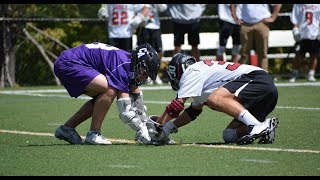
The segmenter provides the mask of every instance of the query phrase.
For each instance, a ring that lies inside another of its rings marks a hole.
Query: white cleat
[[[315,80],[317,79],[313,76],[308,76],[308,81],[313,82],[317,81]]]
[[[260,123],[262,124],[251,126],[248,127],[252,130],[246,135],[245,135],[239,139],[238,139],[237,143],[238,145],[251,144],[255,139],[259,138],[264,135],[268,132],[268,128],[269,126],[265,123]]]
[[[101,135],[100,131],[89,131],[87,134],[85,141],[86,144],[97,145],[110,145],[113,144]]]
[[[278,118],[274,117],[266,119],[263,123],[264,123],[269,126],[266,134],[263,135],[258,142],[260,144],[270,144],[274,142],[275,140],[275,133],[276,135],[275,131],[278,126],[279,126],[279,122]]]
[[[290,83],[294,83],[296,80],[296,78],[290,78],[289,81]]]

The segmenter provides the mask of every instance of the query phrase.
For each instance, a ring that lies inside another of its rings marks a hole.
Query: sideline
[[[52,93],[66,93],[68,92],[64,89],[47,89],[27,90],[1,90],[0,88],[0,94],[5,94],[24,95],[42,97],[53,97],[70,98],[70,96],[69,95],[55,94],[49,94]],[[276,83],[276,86],[281,87],[286,87],[291,86],[289,87],[300,86],[320,86],[320,82],[305,82],[301,83]],[[276,106],[277,109],[288,109],[307,110],[311,110],[320,111],[320,108],[304,107],[283,106]],[[142,86],[141,89],[144,90],[166,90],[171,89],[171,86]],[[168,104],[171,102],[163,101],[149,101],[147,100],[143,103],[150,104]],[[75,99],[84,99],[86,100],[91,99],[90,97],[83,95],[82,95]],[[189,105],[192,103],[187,103],[184,105]]]
[[[68,92],[64,89],[46,89],[28,90],[4,90],[0,89],[0,94],[12,94],[31,93],[66,93]],[[298,82],[294,83],[276,83],[274,84],[278,87],[289,87],[306,86],[320,86],[320,82],[303,82],[299,83]],[[172,87],[168,85],[160,86],[154,86],[150,85],[152,86],[140,86],[141,90],[170,90],[171,88]]]

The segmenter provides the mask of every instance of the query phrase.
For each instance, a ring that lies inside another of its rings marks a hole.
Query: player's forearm
[[[179,128],[190,123],[192,121],[189,115],[185,112],[184,112],[175,120],[173,121],[175,122],[173,122],[176,127]]]
[[[174,119],[166,112],[164,112],[157,120],[156,122],[160,124],[164,124],[172,119]]]

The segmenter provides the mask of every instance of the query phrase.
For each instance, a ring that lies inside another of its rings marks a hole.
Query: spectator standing
[[[232,55],[231,60],[233,62],[238,62],[239,58],[239,52],[241,48],[240,35],[240,25],[237,24],[234,20],[231,14],[230,5],[231,4],[218,4],[219,27],[219,47],[217,51],[217,60],[227,60],[223,58],[225,57],[224,56],[226,49],[227,42],[230,36],[232,37],[232,45],[233,43],[231,54]],[[241,7],[242,5],[241,4],[236,6],[236,13],[238,18],[241,19],[240,16]]]
[[[161,61],[162,59],[163,55],[162,42],[161,35],[160,22],[159,13],[166,11],[168,5],[164,4],[141,4],[141,6],[145,6],[150,9],[147,15],[148,17],[148,21],[140,26],[141,27],[137,29],[137,42],[138,46],[142,44],[149,43],[158,53],[160,60]],[[160,72],[162,74],[162,78],[164,78],[165,74],[165,70],[166,66],[164,62],[162,62],[161,63],[160,70],[159,74]],[[153,83],[157,84],[161,84],[163,83],[161,79],[158,74],[157,78]]]
[[[105,19],[107,23],[108,37],[108,44],[113,45],[111,46],[117,47],[126,51],[131,52],[133,47],[132,41],[132,37],[135,30],[141,23],[149,21],[146,16],[148,12],[148,9],[140,10],[138,4],[102,4],[102,5],[98,12],[98,17],[101,19]]]
[[[188,42],[191,46],[191,55],[197,59],[198,61],[200,58],[200,52],[198,48],[200,41],[199,32],[200,34],[200,19],[206,7],[206,4],[168,4],[168,7],[167,12],[170,17],[172,17],[173,26],[174,40],[174,49],[173,53],[175,54],[181,52],[181,45],[184,44],[184,36],[187,32],[188,36]]]
[[[241,17],[238,18],[236,14],[236,8],[237,4],[231,4],[231,10],[232,16],[237,23],[241,25],[240,38],[242,47],[241,50],[241,57],[239,62],[247,64],[248,60],[248,57],[250,57],[250,50],[255,50],[258,57],[258,65],[268,72],[268,46],[269,48],[268,42],[270,28],[269,30],[269,24],[274,22],[277,18],[278,14],[280,11],[282,4],[272,4],[273,8],[272,14],[270,11],[269,4],[242,4],[241,11]]]
[[[297,78],[299,69],[301,65],[301,61],[305,58],[305,55],[308,51],[310,55],[310,62],[309,71],[307,76],[307,80],[312,82],[316,81],[315,74],[316,69],[317,65],[317,59],[319,54],[320,42],[320,4],[294,4],[290,18],[293,25],[293,29],[292,30],[294,38],[297,44],[295,57],[293,60],[292,69],[292,73],[289,82],[295,82],[296,78]]]

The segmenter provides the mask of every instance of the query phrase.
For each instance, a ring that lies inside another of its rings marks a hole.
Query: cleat
[[[262,124],[251,126],[249,126],[249,130],[250,132],[246,135],[245,135],[237,140],[237,144],[240,145],[248,144],[252,144],[255,139],[259,138],[264,135],[268,132],[268,125],[264,123],[260,123]]]
[[[248,135],[246,135],[242,137],[237,141],[237,145],[241,145],[252,144],[255,139],[255,138],[252,137]]]
[[[279,126],[279,122],[278,118],[274,117],[270,118],[269,118],[264,121],[264,123],[268,125],[269,126],[266,134],[262,136],[261,137],[259,141],[257,142],[260,144],[270,144],[274,142],[275,140],[275,131],[278,126]]]
[[[317,79],[313,76],[308,76],[308,81],[313,82],[317,81],[315,80]]]
[[[55,137],[61,140],[64,140],[70,143],[71,144],[82,144],[82,139],[78,133],[76,132],[74,128],[68,128],[68,127],[64,125],[60,125],[62,126],[59,126],[55,133]]]
[[[89,131],[87,134],[85,141],[86,144],[97,145],[111,145],[112,143],[102,136],[100,131]]]
[[[173,140],[169,138],[166,138],[163,142],[163,144],[168,145],[176,145],[177,143]]]
[[[289,81],[290,83],[294,83],[296,80],[296,78],[290,78]]]

